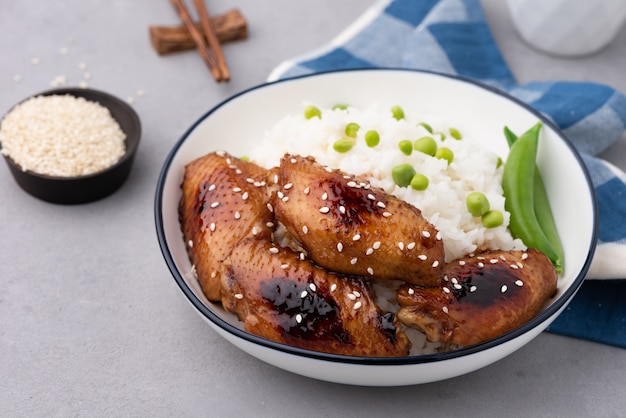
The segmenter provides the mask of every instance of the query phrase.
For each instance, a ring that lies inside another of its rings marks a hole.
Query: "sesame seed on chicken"
[[[331,170],[319,164],[312,158],[290,155],[286,155],[281,159],[279,181],[284,186],[280,189],[290,200],[274,199],[273,204],[276,216],[307,252],[314,262],[330,270],[348,274],[375,276],[380,279],[398,279],[421,285],[436,285],[440,280],[444,259],[443,242],[435,227],[423,218],[419,209],[357,178],[337,170]],[[301,228],[304,223],[307,227],[305,234]]]

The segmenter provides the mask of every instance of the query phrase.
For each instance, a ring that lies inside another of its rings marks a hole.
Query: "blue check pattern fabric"
[[[282,63],[269,76],[269,81],[332,70],[387,67],[421,69],[467,77],[502,90],[532,106],[554,122],[575,146],[589,170],[597,197],[599,212],[598,246],[586,280],[573,301],[547,331],[626,348],[626,296],[626,253],[626,175],[619,169],[596,156],[623,137],[626,130],[626,95],[606,85],[590,82],[564,81],[539,81],[522,84],[516,82],[492,35],[479,0],[379,0],[354,23],[330,43],[316,50]]]

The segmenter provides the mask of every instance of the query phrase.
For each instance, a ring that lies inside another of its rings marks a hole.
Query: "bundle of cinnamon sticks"
[[[231,10],[221,15],[212,18],[203,0],[194,0],[197,13],[199,17],[199,22],[194,21],[183,0],[171,0],[182,22],[181,26],[150,26],[150,40],[157,53],[162,55],[195,48],[206,63],[215,81],[220,82],[230,80],[230,72],[222,51],[220,43],[243,39],[248,37],[247,23],[240,11],[236,9]]]

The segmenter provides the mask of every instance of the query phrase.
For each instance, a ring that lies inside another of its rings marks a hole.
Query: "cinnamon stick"
[[[195,6],[200,18],[201,25],[209,47],[212,51],[217,63],[218,70],[221,75],[221,79],[224,81],[230,81],[230,72],[223,54],[220,43],[217,38],[210,14],[204,0],[194,0]]]
[[[166,55],[171,53],[195,49],[195,44],[193,39],[184,25],[170,26],[165,26],[153,25],[149,27],[150,39],[154,48],[159,55]],[[224,14],[213,16],[211,20],[214,26],[216,35],[219,42],[223,44],[229,42],[246,39],[248,36],[248,28],[246,19],[238,9],[231,9]],[[193,23],[206,39],[205,35],[200,22]]]
[[[213,77],[217,82],[222,81],[222,76],[220,70],[217,65],[216,59],[207,47],[207,44],[201,32],[196,28],[186,7],[183,0],[171,0],[171,2],[175,8],[181,20],[187,29],[195,44],[198,52],[208,67]]]

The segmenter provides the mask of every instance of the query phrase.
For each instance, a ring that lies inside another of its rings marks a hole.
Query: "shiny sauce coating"
[[[314,290],[310,287],[313,282],[296,282],[280,276],[261,281],[260,294],[264,300],[270,304],[272,309],[276,312],[279,318],[278,324],[285,333],[295,337],[310,341],[319,340],[334,340],[344,343],[350,343],[350,335],[344,328],[339,312],[339,308],[327,289],[321,289],[313,286]]]
[[[484,307],[490,306],[499,299],[502,299],[514,297],[515,293],[521,291],[521,287],[517,284],[519,276],[507,265],[503,263],[489,265],[489,268],[480,267],[475,264],[468,264],[454,268],[448,274],[448,282],[447,287],[451,290],[452,301],[457,301],[468,304]],[[463,278],[456,281],[455,277]]]

